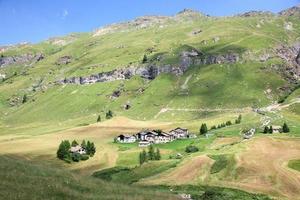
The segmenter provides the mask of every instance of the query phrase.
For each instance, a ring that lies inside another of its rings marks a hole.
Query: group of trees
[[[113,112],[110,110],[108,110],[105,115],[106,120],[107,119],[111,119],[113,116]],[[97,118],[96,122],[97,120],[97,122],[101,122],[102,118],[101,120],[101,115],[98,115]]]
[[[230,121],[226,121],[225,123],[218,124],[217,126],[215,125],[214,124],[211,128],[211,130],[222,128],[224,127],[233,125],[233,123],[229,120]],[[242,120],[242,115],[239,115],[237,119],[235,120],[235,124],[240,124]]]
[[[208,132],[208,129],[206,123],[203,123],[200,128],[200,132],[199,130],[201,136],[202,135],[203,135]]]
[[[145,150],[145,148],[141,153],[140,151],[139,158],[139,162],[141,166],[144,163],[149,161],[150,160],[159,160],[161,159],[160,150],[158,148],[154,149],[153,145],[150,145],[147,153]]]
[[[89,155],[91,157],[95,154],[96,150],[96,148],[93,142],[83,140],[80,146],[84,149],[86,153],[85,154],[81,154],[77,152],[72,152],[70,151],[71,147],[75,147],[79,145],[79,143],[75,140],[73,140],[71,144],[69,141],[70,140],[63,140],[60,144],[58,149],[57,152],[57,158],[58,158],[67,162],[72,162],[70,161],[78,162],[81,160],[85,160],[89,159]]]
[[[272,134],[273,132],[273,128],[274,127],[270,126],[271,127],[265,126],[263,132],[263,133],[267,134],[268,133]],[[285,122],[282,127],[282,130],[280,132],[286,133],[290,132],[290,130],[286,122]]]

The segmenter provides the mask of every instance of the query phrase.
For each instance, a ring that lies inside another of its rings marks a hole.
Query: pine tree
[[[208,131],[207,126],[205,123],[201,125],[200,130],[200,134],[202,135],[206,133],[207,133],[207,129]]]
[[[146,54],[145,56],[144,54],[142,61],[142,63],[146,63],[148,59]]]
[[[155,155],[155,160],[161,160],[161,158],[160,151],[157,147]]]
[[[102,116],[98,115],[97,122],[101,122],[101,117]]]
[[[27,102],[28,98],[27,100],[27,95],[25,93],[22,98],[22,102],[23,104]]]
[[[145,162],[149,161],[148,160],[147,154],[145,150],[145,148],[142,153],[144,161]]]
[[[78,142],[75,140],[73,140],[71,144],[72,147],[74,147],[78,145]]]
[[[265,134],[269,132],[269,130],[268,126],[265,126],[263,133],[265,133]]]
[[[86,149],[86,145],[87,147],[86,142],[84,139],[81,144],[81,147],[85,149]]]
[[[141,166],[146,160],[146,153],[143,149],[143,152],[140,152],[139,157],[139,162]]]
[[[154,160],[155,158],[155,154],[153,145],[150,145],[148,152],[148,159],[150,160]]]
[[[270,125],[269,132],[270,133],[272,134],[273,132],[273,127],[271,126]]]
[[[283,125],[283,127],[282,131],[285,133],[291,132],[290,131],[290,130],[287,124],[286,125],[286,121]]]
[[[113,113],[110,109],[106,114],[106,119],[111,119],[113,117]]]
[[[61,160],[65,159],[69,157],[69,151],[71,146],[69,141],[67,140],[65,140],[61,142],[57,151],[57,158],[61,159]]]
[[[96,150],[96,148],[93,142],[92,142],[90,146],[90,151],[89,149],[90,153],[89,155],[92,156],[95,154]]]

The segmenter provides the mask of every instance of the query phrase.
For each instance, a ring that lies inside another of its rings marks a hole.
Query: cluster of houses
[[[134,143],[138,141],[139,143],[139,147],[144,147],[148,146],[152,144],[158,144],[171,142],[178,139],[182,139],[193,138],[197,137],[197,136],[193,134],[189,134],[188,129],[184,128],[179,128],[179,127],[175,129],[174,129],[167,133],[160,130],[144,130],[136,134],[132,135],[128,135],[122,134],[115,138],[115,141],[121,143]]]

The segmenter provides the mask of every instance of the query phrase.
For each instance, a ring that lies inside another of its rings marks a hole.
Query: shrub
[[[81,155],[78,153],[75,153],[71,154],[71,157],[74,162],[79,162],[81,159]]]
[[[185,151],[188,153],[193,153],[199,151],[199,148],[195,146],[190,145],[186,147]]]
[[[81,155],[80,159],[81,157],[81,161],[82,159],[84,161],[89,159],[89,156],[87,155]]]
[[[217,129],[217,128],[214,124],[211,128],[211,130]]]
[[[231,121],[227,121],[226,124],[226,126],[228,126],[232,125],[232,122]]]

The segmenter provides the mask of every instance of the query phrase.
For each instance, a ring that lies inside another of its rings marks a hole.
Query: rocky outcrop
[[[124,80],[132,78],[134,76],[139,76],[145,79],[152,80],[156,78],[159,74],[166,73],[173,74],[177,76],[181,75],[188,70],[190,66],[195,65],[199,65],[222,64],[226,63],[231,64],[239,61],[239,54],[233,54],[233,53],[221,55],[208,55],[206,56],[202,53],[196,50],[192,50],[190,51],[183,51],[180,55],[180,60],[181,60],[179,65],[171,65],[169,64],[165,65],[161,65],[151,64],[140,66],[130,66],[126,68],[118,69],[112,71],[95,74],[85,77],[76,77],[66,78],[57,82],[57,83],[62,84],[82,84],[80,85],[88,84],[92,84],[98,82],[107,82],[119,80]]]
[[[265,11],[250,11],[242,14],[240,14],[237,16],[244,17],[250,17],[265,16],[271,16],[275,15],[271,12]]]
[[[300,65],[300,49],[296,58],[296,62],[299,66]]]
[[[0,67],[5,67],[10,65],[19,64],[25,64],[33,62],[37,62],[43,59],[44,59],[44,55],[40,53],[36,54],[25,54],[13,56],[1,56],[0,59]]]
[[[59,58],[56,62],[57,65],[65,65],[71,63],[72,59],[72,57],[70,56],[63,56]]]
[[[295,6],[291,8],[284,10],[279,13],[279,15],[288,17],[293,16],[299,16],[300,18],[300,5],[296,6]]]
[[[286,74],[289,75],[290,81],[295,82],[299,81],[300,75],[300,43],[298,43],[292,46],[286,46],[282,45],[276,49],[276,55],[285,61]]]

